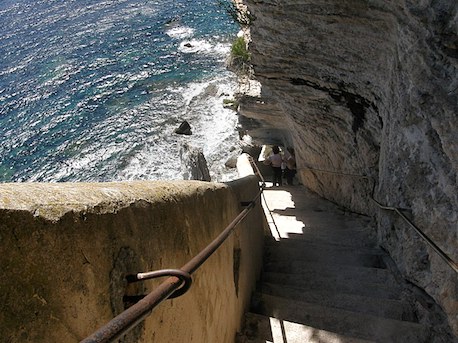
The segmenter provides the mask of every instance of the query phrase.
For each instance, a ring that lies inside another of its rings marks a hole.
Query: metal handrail
[[[370,176],[361,174],[347,173],[335,171],[328,170],[315,168],[307,167],[302,167],[298,169],[301,170],[309,170],[323,172],[333,174],[348,176],[364,178],[374,180],[374,178]]]
[[[248,155],[248,159],[253,169],[255,174],[259,179],[261,183],[261,187],[263,187],[264,188],[266,184],[265,179],[256,163],[251,155]],[[267,200],[264,193],[262,193],[262,200],[264,201],[263,205],[267,210],[270,216],[273,225],[279,237],[281,236],[279,229],[276,223],[275,219],[271,210],[269,207]]]
[[[262,185],[265,186],[265,180],[260,170],[254,160],[252,156],[250,155],[248,155],[248,159],[251,165],[254,169],[255,175],[258,176],[261,181]]]
[[[173,269],[171,270],[137,274],[136,278],[140,279],[147,275],[155,274],[168,275],[178,275],[170,277],[139,301],[121,313],[90,336],[81,341],[80,343],[94,343],[111,342],[122,337],[149,316],[155,307],[175,293],[178,288],[178,292],[187,286],[181,287],[185,279],[199,268],[224,242],[229,237],[236,227],[248,214],[254,207],[257,200],[263,192],[263,186],[259,191],[252,201],[242,204],[246,206],[232,222],[208,245],[198,254],[178,270]]]
[[[303,167],[298,169],[300,170],[303,169],[328,173],[347,176],[358,177],[365,178],[373,181],[373,185],[371,193],[369,197],[380,209],[392,211],[398,214],[410,227],[414,229],[417,233],[452,269],[458,274],[458,263],[454,261],[433,241],[419,228],[401,212],[403,209],[396,207],[383,205],[376,200],[374,195],[375,191],[375,178],[365,175],[356,174],[333,171],[315,168]]]
[[[421,230],[411,221],[403,214],[399,208],[387,206],[383,205],[373,198],[370,199],[377,204],[381,209],[386,210],[394,211],[416,231],[424,241],[428,243],[431,247],[456,273],[458,273],[458,264],[455,262],[444,252]]]

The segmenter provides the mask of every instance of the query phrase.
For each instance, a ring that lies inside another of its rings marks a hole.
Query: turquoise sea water
[[[215,0],[124,1],[62,0],[21,1],[1,0],[0,5],[0,57],[0,182],[21,181],[98,181],[144,179],[181,179],[179,149],[184,142],[203,149],[215,178],[221,180],[222,167],[230,149],[236,142],[236,115],[231,111],[223,108],[223,99],[231,98],[235,85],[235,77],[225,69],[225,61],[238,28]],[[194,134],[190,136],[178,136],[172,132],[185,119],[190,122]]]

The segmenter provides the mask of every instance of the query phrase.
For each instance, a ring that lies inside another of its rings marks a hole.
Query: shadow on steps
[[[266,209],[271,209],[269,214],[272,235],[266,238],[263,272],[252,300],[251,312],[246,315],[245,330],[237,337],[240,343],[268,342],[295,343],[311,342],[342,343],[383,342],[417,343],[436,342],[450,343],[447,337],[433,334],[430,327],[419,324],[411,295],[397,280],[385,262],[389,258],[384,251],[378,248],[375,241],[375,231],[368,218],[343,211],[335,205],[309,192],[303,187],[279,187],[265,190]]]

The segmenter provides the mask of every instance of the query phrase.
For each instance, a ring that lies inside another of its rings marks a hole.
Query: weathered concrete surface
[[[368,198],[373,184],[366,179],[305,169],[310,168],[371,176],[376,182],[375,197],[384,204],[411,209],[411,219],[448,254],[458,262],[458,91],[457,55],[458,17],[458,3],[453,0],[425,1],[363,0],[243,0],[256,19],[249,28],[248,36],[254,75],[260,86],[245,86],[247,97],[240,99],[240,112],[249,134],[260,143],[281,143],[295,147],[300,179],[308,188],[329,199],[357,212],[378,216],[378,240],[391,254],[406,278],[427,291],[448,312],[450,323],[458,334],[458,277],[415,233],[390,213],[379,211]]]
[[[90,334],[123,310],[122,296],[144,294],[160,281],[149,281],[126,287],[125,274],[168,268],[179,268],[210,242],[230,223],[240,210],[239,201],[251,200],[258,190],[256,179],[249,177],[227,185],[194,181],[182,182],[138,182],[87,184],[0,184],[0,305],[0,342],[77,342]],[[262,252],[263,225],[259,205],[220,249],[193,276],[193,286],[184,296],[162,303],[140,327],[129,334],[127,342],[233,342],[235,333],[239,327],[260,267]]]

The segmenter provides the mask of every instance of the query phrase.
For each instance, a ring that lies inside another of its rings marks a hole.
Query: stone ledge
[[[223,184],[194,181],[134,181],[128,182],[86,183],[10,183],[0,184],[0,209],[29,211],[35,216],[52,221],[57,221],[67,213],[72,212],[99,213],[99,214],[116,212],[138,201],[146,201],[152,203],[159,201],[169,201],[181,196],[188,197],[208,190],[213,191],[228,187]]]

